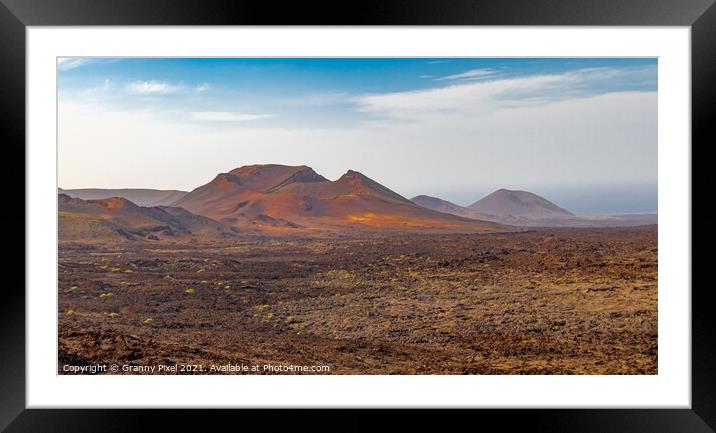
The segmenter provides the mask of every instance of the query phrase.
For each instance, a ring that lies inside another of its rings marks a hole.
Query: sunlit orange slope
[[[498,224],[467,219],[423,208],[360,173],[350,170],[335,181],[330,181],[306,166],[262,165],[253,165],[241,167],[218,175],[210,182],[196,189],[172,205],[208,217],[245,231],[280,232],[291,232],[298,233],[328,231],[332,232],[362,230],[414,231],[424,230],[437,231],[500,231],[508,229]]]

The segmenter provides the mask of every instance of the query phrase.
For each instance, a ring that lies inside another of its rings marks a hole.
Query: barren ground
[[[59,374],[66,374],[63,365],[113,364],[124,365],[201,365],[206,374],[210,365],[329,365],[331,374],[657,374],[657,227],[612,229],[554,229],[504,234],[446,235],[414,235],[356,239],[242,239],[213,244],[121,243],[96,246],[61,242],[59,257]]]

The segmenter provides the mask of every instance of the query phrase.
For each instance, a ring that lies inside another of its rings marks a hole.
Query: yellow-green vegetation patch
[[[273,313],[267,313],[266,316],[266,318],[270,320],[271,319],[273,319],[273,315],[274,317]]]
[[[71,286],[70,288],[65,291],[69,292],[73,292],[78,290],[80,288],[77,286]]]
[[[350,279],[355,278],[355,273],[344,269],[334,269],[326,272],[326,276],[335,277],[335,278],[344,279]]]
[[[150,317],[146,318],[141,322],[145,325],[149,325],[153,323],[154,321],[154,319]]]
[[[184,292],[188,294],[193,294],[197,291],[195,289],[190,287],[191,288],[187,288]]]
[[[107,313],[107,315],[108,317],[113,319],[114,318],[118,317],[119,315],[118,313],[114,312],[109,312],[111,313]]]
[[[206,271],[204,270],[206,269],[202,268],[196,271],[198,272],[195,273],[202,273]]]
[[[75,314],[75,310],[71,308],[70,308],[66,311],[66,315],[69,316],[71,316]]]
[[[254,308],[258,309],[256,310],[263,311],[269,308],[269,305],[267,304],[262,304],[264,305],[259,305]]]
[[[128,269],[124,270],[124,273],[131,273],[135,272],[131,269]]]
[[[286,323],[290,324],[295,323],[296,323],[300,320],[297,319],[293,316],[288,316],[286,319]]]
[[[111,292],[100,293],[100,298],[104,299],[105,298],[109,297],[113,295]]]
[[[203,280],[199,282],[202,284],[208,284],[208,281],[207,280]]]

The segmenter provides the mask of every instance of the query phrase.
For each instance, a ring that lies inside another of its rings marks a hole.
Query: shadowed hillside
[[[95,188],[81,189],[61,189],[57,192],[63,193],[71,197],[78,198],[85,200],[94,200],[105,199],[113,197],[119,197],[124,198],[140,206],[167,206],[180,199],[188,193],[186,191],[172,190],[132,189],[99,189]]]
[[[185,209],[173,207],[141,207],[126,199],[119,197],[97,200],[84,200],[70,197],[65,194],[58,194],[59,240],[76,240],[99,241],[110,239],[117,240],[146,240],[177,239],[194,235],[209,236],[226,235],[232,233],[221,224],[206,217],[193,214]]]

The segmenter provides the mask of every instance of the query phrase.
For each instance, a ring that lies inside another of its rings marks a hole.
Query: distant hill
[[[491,222],[478,221],[438,212],[419,206],[377,182],[358,172],[349,170],[337,180],[330,181],[307,166],[291,166],[269,164],[245,166],[218,175],[210,182],[197,188],[173,204],[196,214],[203,215],[242,230],[269,232],[307,233],[325,231],[341,232],[360,231],[412,231],[427,230],[477,232],[484,231],[500,231],[509,229]]]
[[[495,222],[507,225],[526,227],[617,227],[658,224],[657,214],[628,214],[610,215],[588,214],[574,214],[538,195],[527,191],[515,191],[500,189],[467,207],[461,206],[439,198],[422,195],[411,199],[414,203],[433,210],[463,217]]]
[[[120,197],[128,200],[139,206],[168,206],[185,196],[188,192],[177,190],[130,189],[98,189],[93,188],[89,189],[59,189],[57,193],[63,193],[71,197],[78,198],[85,200],[96,200],[114,197]]]
[[[481,213],[499,216],[508,216],[520,218],[535,219],[545,219],[549,218],[573,216],[571,212],[561,208],[553,203],[538,195],[530,192],[514,190],[500,189],[470,205],[468,208]]]
[[[221,224],[209,218],[193,214],[185,209],[161,206],[153,207],[141,207],[124,198],[118,197],[96,200],[84,200],[59,193],[58,200],[59,231],[61,240],[103,240],[107,239],[124,240],[155,240],[181,238],[196,235],[204,237],[231,235],[232,231],[227,229]]]

